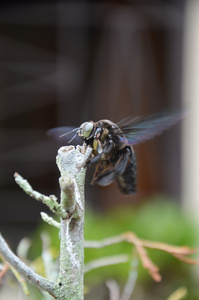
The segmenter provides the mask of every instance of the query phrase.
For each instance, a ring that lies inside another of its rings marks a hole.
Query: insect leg
[[[113,149],[115,144],[114,143],[112,140],[109,140],[105,145],[103,151],[104,154],[106,154],[110,153]]]
[[[92,183],[96,182],[98,185],[102,186],[106,186],[110,184],[115,180],[115,176],[114,169],[112,168],[107,170],[107,168],[104,172],[100,172],[98,175],[96,171],[93,177]]]
[[[107,154],[111,152],[114,147],[114,142],[111,140],[109,140],[105,145],[102,152],[92,158],[85,163],[87,164],[85,165],[90,166],[98,162],[99,161],[103,154]]]
[[[90,159],[86,162],[86,166],[90,166],[98,162],[100,159],[102,155],[102,153],[99,154]]]

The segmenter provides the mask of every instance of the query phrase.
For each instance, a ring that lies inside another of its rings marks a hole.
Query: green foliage
[[[86,209],[85,226],[85,240],[99,240],[129,231],[134,232],[139,238],[181,246],[186,245],[190,247],[196,247],[197,237],[196,227],[190,218],[183,213],[180,208],[172,199],[168,199],[158,196],[150,199],[146,202],[138,207],[133,206],[114,208],[104,214],[94,213],[90,210]],[[194,300],[196,299],[194,295],[195,286],[190,275],[193,270],[194,266],[187,265],[179,261],[168,254],[157,250],[147,250],[151,259],[160,269],[163,278],[169,287],[168,296],[176,287],[187,285],[189,298]],[[111,277],[124,284],[128,276],[129,266],[129,262],[116,265],[102,267],[89,272],[85,276],[85,284],[96,284],[105,280]],[[116,244],[99,249],[85,249],[85,263],[97,258],[121,254],[131,254],[132,246],[125,242]],[[56,256],[59,250],[59,244],[58,229],[53,227],[49,228],[49,225],[43,223],[37,233],[32,249],[32,256],[36,257],[41,255],[41,248],[40,235],[42,231],[47,231],[51,238],[51,251]],[[145,269],[140,265],[139,270],[138,283],[144,286],[153,284],[153,280]],[[194,296],[191,298],[191,292]]]
[[[194,225],[188,217],[183,214],[178,205],[171,201],[157,196],[157,197],[148,200],[145,204],[140,207],[122,207],[114,209],[103,214],[94,214],[90,212],[87,212],[85,226],[85,239],[92,240],[98,240],[115,235],[119,234],[126,231],[132,231],[140,238],[182,246],[183,245],[189,245],[190,247],[194,247],[196,243],[196,230]],[[160,267],[161,273],[172,271],[177,268],[182,271],[182,269],[190,269],[190,266],[186,267],[183,265],[170,255],[157,250],[147,250],[154,263]],[[105,267],[93,271],[86,275],[86,279],[93,281],[98,281],[103,279],[104,277],[111,276],[122,281],[126,279],[129,265],[127,264],[120,264],[113,267]],[[110,246],[100,249],[85,249],[85,260],[86,262],[99,257],[122,253],[131,253],[132,246],[124,242],[119,244]],[[147,280],[151,280],[146,270],[141,267],[139,269],[139,280],[143,281]]]

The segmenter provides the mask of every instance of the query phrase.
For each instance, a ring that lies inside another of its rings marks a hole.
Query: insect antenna
[[[72,138],[68,141],[68,144],[74,140],[77,135],[78,131],[76,131],[76,132]]]
[[[76,129],[76,134],[74,136],[70,141],[77,135],[77,130],[80,128],[76,128],[66,133],[59,136],[60,137],[66,136],[67,135],[75,131]]]

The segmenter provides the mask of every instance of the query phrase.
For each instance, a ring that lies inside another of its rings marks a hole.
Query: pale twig
[[[26,238],[22,238],[19,243],[17,247],[16,252],[19,258],[23,260],[23,261],[27,260],[28,251],[29,251],[31,244],[31,240],[29,238],[25,237]]]
[[[9,265],[10,270],[11,270],[15,277],[18,281],[22,288],[25,295],[30,295],[30,294],[27,284],[24,279],[19,273],[13,266]]]
[[[119,243],[125,241],[125,239],[123,235],[117,235],[119,236],[115,236],[108,238],[106,238],[100,241],[92,240],[94,241],[89,241],[85,240],[84,243],[84,247],[87,248],[103,248],[103,247]]]
[[[121,297],[120,300],[129,300],[131,295],[132,295],[134,289],[138,274],[138,267],[139,259],[137,251],[134,249],[132,252],[131,265],[130,267],[128,279],[125,286]]]
[[[122,255],[117,255],[113,256],[103,257],[92,261],[88,263],[84,266],[84,273],[86,273],[96,268],[107,266],[115,264],[124,263],[129,261],[129,256],[125,254],[120,254]]]
[[[109,300],[129,300],[132,293],[134,289],[138,273],[138,263],[139,259],[136,250],[133,250],[132,254],[131,263],[128,279],[125,286],[121,297],[120,298],[120,293],[119,286],[115,280],[110,279],[106,281],[106,284],[109,290],[109,295],[110,293]]]
[[[109,300],[119,300],[120,296],[120,291],[118,283],[114,280],[113,279],[109,279],[107,280],[106,281],[106,285],[109,291]]]
[[[133,232],[126,232],[122,234],[99,241],[85,241],[85,248],[100,248],[125,241],[134,245],[135,245],[137,251],[141,261],[144,268],[146,268],[156,282],[161,280],[161,276],[159,273],[159,269],[150,259],[145,248],[151,248],[161,250],[166,252],[188,264],[198,264],[198,261],[187,257],[187,255],[195,253],[197,251],[194,249],[190,249],[189,247],[183,246],[182,247],[170,245],[164,243],[154,242],[146,240],[139,239]]]
[[[60,229],[61,225],[60,222],[58,222],[51,217],[46,213],[45,212],[41,212],[40,214],[43,220],[44,221],[50,225],[55,227],[59,229]]]

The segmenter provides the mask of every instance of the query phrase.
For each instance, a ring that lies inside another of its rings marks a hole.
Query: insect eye
[[[87,122],[83,123],[80,127],[79,134],[81,137],[88,138],[90,135],[93,129],[93,123],[89,122]]]

